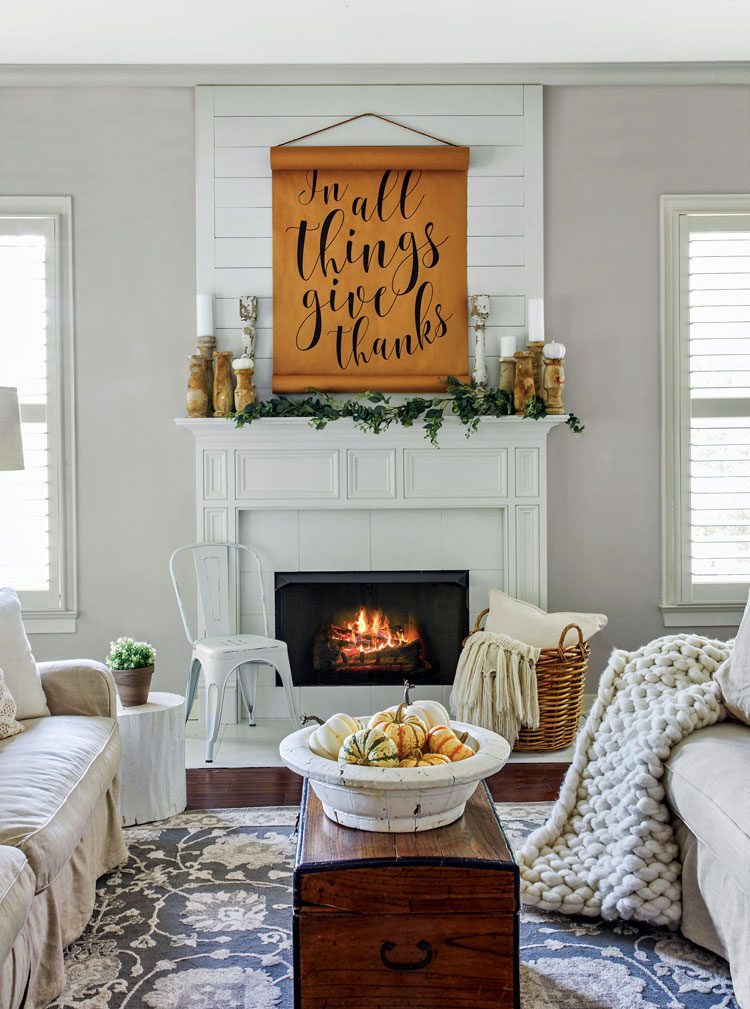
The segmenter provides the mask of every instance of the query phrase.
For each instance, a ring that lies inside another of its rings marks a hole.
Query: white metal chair
[[[286,642],[268,637],[268,618],[260,558],[253,550],[239,543],[197,543],[178,548],[169,560],[170,572],[185,632],[192,648],[192,653],[186,692],[186,720],[193,706],[201,669],[204,675],[205,689],[206,761],[212,763],[214,747],[220,725],[226,685],[233,672],[237,671],[240,689],[249,714],[250,726],[254,725],[258,674],[257,663],[268,664],[278,672],[285,690],[290,720],[296,728],[299,724]],[[240,560],[243,551],[251,558],[257,573],[265,636],[235,633],[238,611]],[[192,551],[196,577],[199,610],[204,632],[200,637],[193,634],[184,600],[180,591],[175,563],[177,556]]]

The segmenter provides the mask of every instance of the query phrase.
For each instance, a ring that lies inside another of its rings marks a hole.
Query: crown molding
[[[466,84],[619,85],[750,84],[750,62],[692,62],[688,63],[490,64],[397,64],[367,65],[345,64],[244,65],[68,64],[0,64],[0,86],[49,86],[176,87],[249,85],[346,84],[350,86],[387,83],[442,84]]]

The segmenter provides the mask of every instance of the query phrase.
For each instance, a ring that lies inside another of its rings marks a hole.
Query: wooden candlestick
[[[257,402],[257,396],[253,381],[254,375],[254,360],[244,355],[234,360],[232,365],[237,381],[234,397],[236,412],[241,412],[245,406]]]
[[[208,398],[207,415],[210,415],[213,409],[212,401],[213,385],[213,354],[216,348],[216,338],[212,335],[198,337],[197,345],[197,351],[202,357],[206,374],[206,382],[208,393]]]
[[[214,371],[213,394],[213,417],[228,417],[232,410],[233,401],[232,392],[231,362],[233,355],[231,351],[214,351],[213,356]]]
[[[563,359],[550,359],[544,358],[544,381],[546,393],[546,413],[552,415],[560,415],[565,413],[562,395],[565,382]]]
[[[523,416],[525,407],[528,401],[536,395],[536,390],[534,378],[534,350],[517,351],[515,355],[515,370],[514,399],[517,416]]]
[[[514,357],[509,358],[501,358],[499,364],[499,381],[498,386],[500,390],[508,393],[511,399],[511,408],[513,404],[516,364]]]
[[[529,341],[527,350],[533,354],[532,361],[535,390],[535,395],[542,399],[545,397],[545,393],[543,375],[544,341]]]
[[[187,411],[189,418],[208,417],[209,399],[209,394],[204,357],[197,353],[189,356],[189,373],[187,387]]]

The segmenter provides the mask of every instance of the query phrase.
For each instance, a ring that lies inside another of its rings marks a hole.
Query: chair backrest
[[[178,548],[172,555],[169,563],[170,573],[185,633],[191,644],[201,637],[226,635],[236,631],[239,612],[238,603],[243,572],[240,561],[243,554],[249,556],[251,572],[253,568],[257,579],[263,619],[264,634],[268,637],[268,617],[260,558],[254,550],[240,543],[196,543]],[[187,552],[192,552],[196,580],[200,627],[192,628],[178,578],[176,562],[178,556]]]

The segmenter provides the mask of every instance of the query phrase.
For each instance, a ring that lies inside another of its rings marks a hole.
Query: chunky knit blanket
[[[459,720],[481,726],[501,734],[513,747],[522,725],[537,729],[540,718],[535,667],[539,656],[539,649],[516,640],[504,634],[476,630],[466,641],[459,660],[450,699],[451,710]]]
[[[519,855],[523,901],[540,909],[612,919],[636,919],[677,929],[681,918],[681,867],[662,781],[664,766],[674,746],[690,733],[726,717],[718,686],[711,676],[730,652],[726,643],[690,634],[662,637],[634,652],[614,651],[600,684],[598,696],[576,744],[575,755],[548,821],[529,837]]]

